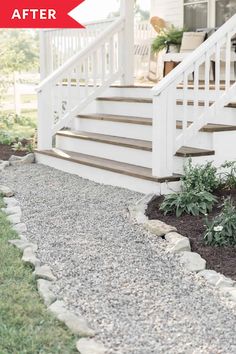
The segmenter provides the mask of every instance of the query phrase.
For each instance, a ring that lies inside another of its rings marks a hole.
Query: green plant
[[[153,42],[152,45],[152,51],[155,53],[159,52],[164,49],[168,49],[170,45],[180,46],[182,41],[183,33],[185,29],[172,26],[170,28],[164,29],[160,32]]]
[[[9,145],[11,145],[14,141],[14,140],[10,134],[4,131],[1,131],[0,134],[0,144]]]
[[[176,217],[180,217],[183,213],[190,214],[196,216],[200,214],[206,214],[212,211],[213,205],[218,199],[210,193],[206,191],[202,191],[198,192],[194,190],[187,191],[183,190],[179,193],[170,194],[166,196],[163,202],[160,207],[160,210],[162,210],[166,216],[166,214],[176,212]]]
[[[229,189],[236,188],[236,161],[226,161],[220,168],[225,170],[221,172],[220,173],[220,177],[222,185],[227,189]]]
[[[207,218],[206,223],[207,229],[205,233],[204,238],[206,244],[212,246],[236,246],[236,210],[234,205],[230,197],[224,200],[223,208],[220,214],[210,221]]]
[[[20,141],[15,143],[12,145],[13,150],[16,151],[24,151],[25,149]]]
[[[213,192],[219,187],[220,183],[220,179],[217,173],[217,168],[212,165],[212,162],[208,162],[203,165],[198,164],[193,167],[192,160],[193,159],[189,159],[184,167],[184,177],[181,179],[184,190],[189,191],[194,190],[200,192],[202,191]]]

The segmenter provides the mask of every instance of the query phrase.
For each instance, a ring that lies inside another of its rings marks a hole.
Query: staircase
[[[125,77],[125,63],[116,49],[120,47],[121,35],[125,29],[125,20],[121,18],[107,30],[93,43],[42,82],[39,89],[39,145],[36,151],[37,162],[101,183],[122,187],[144,193],[166,194],[179,189],[181,176],[186,159],[191,157],[194,163],[202,163],[213,160],[215,165],[219,165],[225,161],[236,159],[235,143],[236,139],[236,87],[228,74],[229,66],[226,67],[226,78],[224,82],[220,82],[219,67],[216,62],[216,82],[212,83],[208,71],[212,48],[216,49],[216,57],[221,48],[218,44],[218,37],[223,37],[228,44],[228,31],[232,36],[232,29],[236,22],[236,15],[234,20],[224,25],[211,41],[198,48],[191,58],[181,64],[154,88],[120,84],[116,84],[120,77]],[[199,67],[204,64],[205,68],[205,81],[199,82]],[[193,70],[195,74],[194,82],[190,82]]]

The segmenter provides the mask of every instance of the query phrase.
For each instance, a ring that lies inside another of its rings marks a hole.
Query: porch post
[[[120,11],[121,17],[125,18],[125,24],[123,42],[123,47],[121,48],[122,52],[123,62],[124,75],[123,82],[124,85],[133,85],[134,81],[134,0],[121,0],[121,7]]]

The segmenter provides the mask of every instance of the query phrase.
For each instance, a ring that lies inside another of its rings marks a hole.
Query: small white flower
[[[215,228],[214,226],[214,231],[217,232],[221,232],[223,230],[223,226],[216,226]]]

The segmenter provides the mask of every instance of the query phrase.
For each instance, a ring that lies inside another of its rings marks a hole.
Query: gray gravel
[[[164,250],[164,241],[145,232],[142,228],[130,224],[126,216],[126,207],[139,199],[140,194],[123,189],[100,185],[41,165],[10,167],[4,176],[0,177],[0,181],[14,188],[23,209],[23,220],[28,226],[28,238],[40,246],[37,255],[42,262],[49,264],[59,281],[56,286],[56,294],[65,301],[69,309],[73,310],[79,315],[84,315],[97,333],[97,340],[102,342],[109,350],[109,354],[157,354],[161,353],[176,354],[180,353],[195,354],[207,353],[216,354],[236,354],[236,310],[217,291],[208,287],[194,276],[185,272],[181,267],[176,256],[167,255]]]

